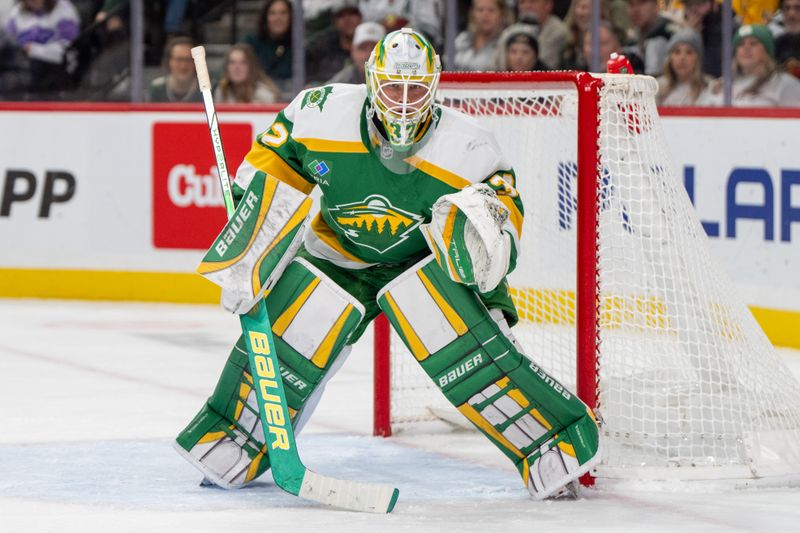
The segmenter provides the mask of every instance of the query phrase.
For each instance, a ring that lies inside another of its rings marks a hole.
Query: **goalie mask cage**
[[[647,479],[751,479],[771,476],[794,479],[800,468],[800,388],[710,252],[708,241],[669,155],[655,105],[656,81],[643,76],[555,72],[547,73],[447,73],[442,76],[439,103],[466,112],[492,131],[517,174],[517,187],[526,206],[520,257],[509,278],[521,321],[513,330],[527,355],[576,392],[603,420],[604,460],[594,473],[596,477]],[[380,316],[375,328],[375,432],[378,436],[421,425],[452,408]]]

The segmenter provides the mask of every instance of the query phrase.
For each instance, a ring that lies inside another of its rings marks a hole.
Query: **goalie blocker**
[[[410,351],[448,400],[504,453],[516,466],[527,488],[535,499],[542,499],[557,493],[566,485],[587,472],[600,461],[599,437],[597,425],[590,409],[578,398],[520,352],[500,312],[497,322],[472,290],[450,280],[431,258],[427,258],[401,275],[380,292],[378,303]]]

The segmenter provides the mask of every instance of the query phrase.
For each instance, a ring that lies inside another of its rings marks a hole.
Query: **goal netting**
[[[525,209],[521,257],[510,279],[521,320],[514,332],[531,358],[579,394],[602,417],[605,458],[597,476],[649,478],[753,478],[800,473],[800,388],[711,253],[706,237],[670,157],[655,105],[656,81],[643,76],[554,73],[464,74],[442,77],[441,103],[469,114],[492,130],[515,169]],[[396,337],[390,341],[391,385],[377,392],[376,408],[391,410],[391,430],[396,431],[447,415],[451,408]]]

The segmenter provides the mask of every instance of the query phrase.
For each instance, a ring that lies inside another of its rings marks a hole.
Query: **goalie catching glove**
[[[431,222],[421,226],[422,232],[439,265],[450,278],[456,282],[475,287],[481,294],[495,289],[509,271],[513,244],[511,234],[503,228],[509,217],[508,208],[498,199],[494,190],[485,183],[471,185],[456,193],[446,195],[439,198],[432,208]]]

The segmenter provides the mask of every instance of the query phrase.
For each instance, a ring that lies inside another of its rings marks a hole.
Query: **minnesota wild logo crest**
[[[403,210],[392,205],[388,199],[380,195],[370,195],[362,201],[338,205],[329,209],[329,215],[347,238],[357,245],[372,249],[382,254],[407,239],[410,234],[423,222],[423,216]]]
[[[327,86],[309,90],[304,96],[301,105],[301,109],[308,107],[311,108],[319,108],[320,112],[321,112],[326,101],[333,88],[329,86]]]

